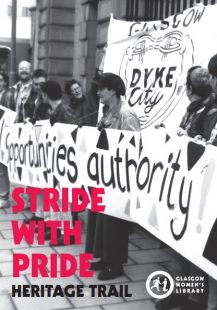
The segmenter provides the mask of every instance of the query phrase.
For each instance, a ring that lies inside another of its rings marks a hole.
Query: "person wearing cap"
[[[13,87],[12,85],[12,90],[14,94],[14,98],[16,107],[17,116],[15,122],[24,122],[28,117],[32,117],[33,107],[32,109],[31,102],[28,100],[31,94],[32,88],[31,68],[31,64],[27,61],[21,61],[18,66],[18,71],[19,81]]]
[[[91,264],[92,270],[100,270],[98,277],[99,280],[108,280],[124,275],[123,264],[127,262],[128,254],[128,238],[130,223],[127,221],[104,214],[96,214],[89,212],[88,217],[87,238],[85,251],[93,253],[95,258],[100,258],[100,260]],[[125,95],[125,85],[123,81],[119,76],[112,73],[105,73],[99,78],[98,85],[98,93],[100,101],[104,106],[103,111],[103,115],[98,124],[99,129],[109,128],[113,129],[139,131],[140,129],[139,121],[134,112],[126,108],[126,106],[120,97]]]

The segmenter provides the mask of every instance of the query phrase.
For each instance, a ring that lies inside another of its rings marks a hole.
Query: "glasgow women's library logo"
[[[173,292],[174,286],[174,281],[170,274],[164,271],[154,271],[156,272],[151,273],[147,279],[146,284],[146,288],[149,294],[153,297],[157,299],[163,299],[167,297]]]

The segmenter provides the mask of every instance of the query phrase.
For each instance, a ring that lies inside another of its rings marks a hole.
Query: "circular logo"
[[[157,299],[163,299],[169,296],[172,292],[174,288],[174,281],[170,274],[164,271],[156,271],[152,273],[151,273],[147,279],[146,284],[146,288],[149,294],[153,297]]]

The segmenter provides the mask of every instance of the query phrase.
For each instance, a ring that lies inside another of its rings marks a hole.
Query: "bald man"
[[[19,82],[15,84],[12,88],[14,92],[14,96],[16,107],[17,116],[16,118],[16,122],[25,122],[25,120],[32,117],[33,116],[34,106],[33,101],[34,103],[34,98],[30,99],[32,97],[34,97],[34,91],[32,86],[31,71],[31,64],[27,61],[21,61],[18,66],[18,70]]]

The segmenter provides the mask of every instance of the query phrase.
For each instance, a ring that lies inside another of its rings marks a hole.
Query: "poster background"
[[[172,256],[168,255],[167,252],[152,249],[159,246],[159,244],[147,235],[141,237],[140,233],[136,233],[133,237],[131,236],[129,256],[129,265],[125,267],[128,277],[119,279],[120,283],[128,283],[133,291],[136,301],[129,299],[128,301],[132,302],[133,306],[137,309],[144,308],[150,310],[154,309],[153,303],[150,300],[150,296],[147,295],[144,284],[148,274],[154,270],[166,268],[168,267],[169,263],[168,263]],[[29,309],[30,305],[34,309],[50,309],[52,303],[52,309],[69,308],[73,305],[75,308],[86,307],[93,307],[98,305],[99,303],[106,304],[105,308],[113,303],[117,306],[118,303],[126,303],[126,299],[116,299],[110,298],[106,300],[105,298],[91,300],[86,293],[86,297],[81,299],[71,299],[51,298],[48,300],[44,298],[31,299],[15,298],[14,301],[18,309]],[[6,242],[1,242],[1,246],[5,248],[2,253],[4,257],[3,266],[1,263],[1,273],[4,278],[1,282],[4,292],[9,292],[12,283],[16,283],[16,279],[12,278],[8,267],[11,261],[11,257],[12,249],[8,253]],[[19,279],[19,283],[45,283],[44,279],[31,279],[28,272]],[[18,250],[13,246],[12,238],[8,238],[10,234],[9,231],[8,226],[3,224],[1,226],[3,230],[2,234],[5,240],[10,243],[14,251]],[[10,305],[11,298],[6,294],[0,296],[1,301],[1,305],[4,305],[4,309],[10,309],[11,303]],[[22,251],[31,252],[33,249],[29,248],[27,244],[23,243],[21,246]],[[2,222],[9,219],[12,215],[6,211],[2,217]],[[74,246],[70,247],[70,251],[81,251],[82,247],[76,249]],[[73,278],[73,283],[80,283],[78,277]],[[49,247],[44,248],[39,250],[50,252]],[[204,44],[204,59],[207,52]],[[54,249],[60,253],[65,249]],[[96,283],[96,277],[90,281]],[[88,279],[84,281],[86,285],[89,283]],[[33,251],[38,251],[38,247],[35,247]],[[62,282],[62,279],[58,278],[56,281]],[[46,279],[46,283],[50,283],[50,279]],[[180,116],[184,110],[183,106]],[[213,53],[217,52],[213,49]],[[22,219],[22,215],[18,218]],[[207,60],[203,63],[206,64]],[[145,244],[145,250],[143,247]],[[72,281],[70,278],[70,284]]]

